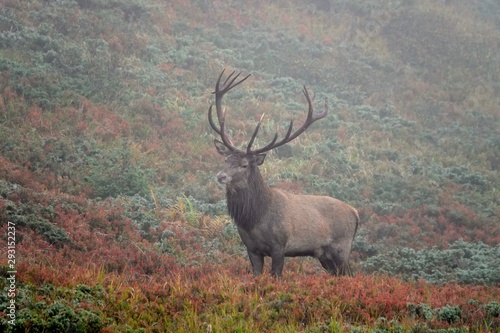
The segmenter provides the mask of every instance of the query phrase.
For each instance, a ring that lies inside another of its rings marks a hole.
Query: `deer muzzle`
[[[218,182],[222,184],[227,184],[230,180],[230,179],[225,172],[221,171],[219,172],[218,172],[216,177],[217,177]]]

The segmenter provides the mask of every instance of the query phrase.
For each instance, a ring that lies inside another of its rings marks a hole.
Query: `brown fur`
[[[236,223],[240,236],[247,249],[255,275],[261,274],[263,269],[263,258],[269,255],[272,259],[271,274],[281,276],[285,256],[312,256],[318,259],[326,270],[335,275],[350,274],[348,260],[353,240],[358,227],[359,217],[357,211],[349,205],[339,200],[325,196],[300,195],[269,187],[264,181],[258,168],[264,159],[262,155],[258,158],[228,151],[220,142],[216,141],[217,150],[226,157],[226,167],[218,174],[219,182],[226,184],[226,194],[229,213]]]

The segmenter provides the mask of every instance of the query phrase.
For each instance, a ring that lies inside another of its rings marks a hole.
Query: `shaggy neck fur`
[[[234,186],[228,185],[226,193],[228,211],[231,216],[239,227],[249,231],[259,222],[268,209],[271,199],[271,191],[268,185],[264,181],[257,166],[253,168],[248,179],[248,183],[243,186]]]

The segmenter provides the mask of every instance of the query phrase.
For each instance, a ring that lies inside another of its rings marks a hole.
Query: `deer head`
[[[210,106],[208,113],[208,119],[211,126],[216,133],[220,135],[221,141],[215,139],[214,143],[218,152],[222,155],[226,157],[226,165],[224,169],[217,174],[218,181],[229,186],[239,187],[245,185],[248,179],[264,161],[267,152],[292,141],[305,131],[314,122],[325,117],[328,111],[327,103],[325,99],[325,109],[319,113],[314,112],[311,99],[305,85],[302,89],[308,104],[308,112],[306,120],[297,130],[293,131],[294,121],[291,119],[286,133],[282,139],[278,141],[278,133],[276,133],[271,141],[266,145],[260,148],[251,149],[260,128],[264,115],[262,115],[245,150],[238,149],[233,143],[226,131],[226,115],[225,111],[222,107],[222,98],[231,89],[245,81],[250,75],[238,80],[241,73],[235,75],[234,71],[220,84],[224,73],[224,69],[219,76],[215,88],[215,102],[218,125],[214,122],[212,111],[213,105]]]

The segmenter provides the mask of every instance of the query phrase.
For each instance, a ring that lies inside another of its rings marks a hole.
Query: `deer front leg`
[[[264,261],[264,256],[248,251],[248,255],[251,263],[252,264],[253,274],[255,276],[262,274]]]
[[[274,251],[272,255],[271,256],[272,259],[271,272],[272,275],[278,278],[281,278],[284,265],[285,258],[284,254],[280,251]]]

